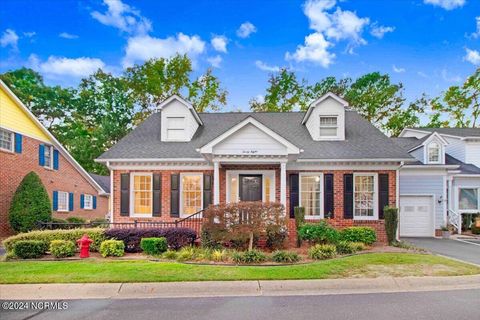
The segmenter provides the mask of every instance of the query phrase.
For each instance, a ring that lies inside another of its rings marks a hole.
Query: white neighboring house
[[[462,216],[480,213],[480,129],[476,128],[405,128],[398,138],[393,138],[394,142],[415,158],[417,162],[405,164],[400,171],[400,236],[433,236],[435,231],[448,224],[452,225],[461,233],[461,222]]]

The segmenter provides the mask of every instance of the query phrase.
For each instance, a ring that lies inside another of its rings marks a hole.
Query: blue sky
[[[195,73],[200,74],[211,66],[229,93],[228,110],[248,109],[248,100],[264,93],[269,75],[280,67],[289,67],[312,83],[327,76],[356,77],[368,72],[377,71],[390,74],[394,81],[404,83],[407,99],[414,99],[424,92],[433,97],[452,85],[459,84],[480,65],[480,0],[402,0],[382,1],[378,0],[246,1],[211,1],[135,1],[129,0],[43,1],[3,0],[0,9],[0,72],[25,66],[38,70],[50,84],[76,85],[80,78],[101,67],[118,74],[125,67],[152,57],[168,57],[176,52],[187,53],[194,61]]]

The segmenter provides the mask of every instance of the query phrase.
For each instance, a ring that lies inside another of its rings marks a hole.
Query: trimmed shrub
[[[101,243],[100,248],[100,253],[103,257],[112,256],[119,257],[124,255],[125,247],[123,241],[115,240],[106,240]]]
[[[266,246],[270,249],[280,249],[284,248],[286,239],[287,239],[288,234],[287,229],[282,227],[276,226],[268,226],[266,232]]]
[[[313,246],[308,250],[308,254],[311,259],[319,260],[323,260],[328,259],[335,257],[337,253],[336,248],[336,246],[331,244],[318,244],[314,246]]]
[[[14,194],[9,212],[9,223],[13,230],[17,232],[27,232],[34,229],[38,221],[50,221],[52,213],[51,208],[51,203],[47,192],[43,184],[38,175],[34,172],[29,172],[23,179]]]
[[[166,238],[168,246],[171,249],[177,250],[188,245],[192,245],[197,237],[196,231],[188,228],[130,228],[128,229],[109,229],[105,230],[105,234],[106,238],[120,240],[124,242],[126,252],[141,252],[140,242],[142,238],[148,238],[155,237],[159,238],[162,237]]]
[[[366,244],[369,245],[373,244],[376,240],[376,233],[374,229],[370,227],[350,227],[343,229],[341,232],[341,240],[353,242],[361,242]]]
[[[248,263],[246,264],[255,263],[260,263],[266,260],[267,256],[261,251],[257,250],[247,250],[249,251],[239,252],[235,252],[232,254],[232,258],[234,262],[239,263]]]
[[[295,252],[289,251],[278,250],[272,253],[272,260],[279,263],[291,263],[298,262],[300,259],[299,255]]]
[[[340,233],[326,222],[322,220],[318,223],[310,224],[305,224],[301,226],[298,230],[298,235],[301,240],[305,240],[317,244],[333,244],[339,241],[340,237]]]
[[[82,224],[85,224],[86,222],[87,221],[83,218],[79,217],[70,217],[66,218],[66,220],[68,223]]]
[[[167,244],[167,240],[163,237],[159,238],[142,238],[141,241],[140,245],[142,249],[146,254],[151,255],[157,255],[161,254],[166,251],[167,251],[168,247]]]
[[[384,210],[385,227],[387,238],[388,244],[390,245],[396,241],[396,237],[398,222],[398,208],[386,206],[385,205]]]
[[[33,259],[38,258],[45,254],[48,247],[45,242],[36,240],[22,240],[16,242],[13,246],[13,254],[17,257],[23,259]]]
[[[56,258],[62,258],[67,257],[74,256],[76,251],[76,246],[74,242],[66,240],[54,240],[50,242],[49,250],[52,255]]]
[[[176,260],[178,255],[178,252],[173,250],[168,250],[162,254],[162,258],[172,260]]]
[[[90,222],[89,222],[92,227],[97,227],[104,228],[108,227],[109,221],[106,219],[102,218],[98,218],[96,219],[90,220]]]
[[[297,247],[301,247],[302,244],[302,240],[298,234],[298,230],[305,222],[305,208],[303,207],[294,207],[294,215],[296,224],[297,234]]]
[[[64,240],[71,241],[75,243],[79,239],[86,233],[93,241],[90,247],[91,251],[98,251],[101,243],[103,241],[106,239],[104,234],[105,230],[98,228],[91,228],[89,229],[82,229],[60,230],[51,230],[33,231],[26,233],[22,233],[8,238],[3,241],[3,245],[8,252],[13,250],[13,245],[17,242],[23,240],[38,240],[44,242],[47,248],[51,241],[56,240]]]
[[[342,240],[343,241],[339,241],[336,245],[336,250],[338,254],[352,254],[356,252],[358,247],[351,242]]]

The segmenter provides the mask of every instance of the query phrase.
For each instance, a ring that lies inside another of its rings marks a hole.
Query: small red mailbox
[[[94,241],[90,239],[87,234],[84,234],[82,238],[76,241],[80,248],[80,258],[88,258],[89,256],[89,252],[90,244]]]

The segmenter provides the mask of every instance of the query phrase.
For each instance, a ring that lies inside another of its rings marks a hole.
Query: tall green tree
[[[125,74],[125,78],[133,92],[136,101],[141,108],[140,112],[136,115],[136,120],[141,121],[156,110],[159,105],[166,99],[174,94],[182,95],[193,103],[199,112],[209,111],[216,111],[226,104],[226,98],[227,94],[226,90],[222,89],[219,79],[213,75],[211,70],[207,70],[207,72],[192,80],[192,72],[193,72],[191,60],[185,55],[177,55],[169,59],[162,58],[150,60],[141,65],[136,65],[128,69]]]
[[[479,99],[480,91],[480,68],[475,71],[473,75],[469,76],[461,86],[452,86],[445,91],[442,95],[436,98],[432,99],[431,104],[433,112],[431,116],[429,126],[441,126],[445,127],[452,126],[460,128],[474,127],[480,127],[480,103]]]
[[[13,92],[32,112],[42,123],[48,129],[55,133],[58,125],[62,123],[66,115],[70,112],[75,91],[70,88],[63,88],[59,86],[49,86],[45,84],[41,75],[31,69],[25,68],[15,70],[0,74],[0,79],[6,83]]]

